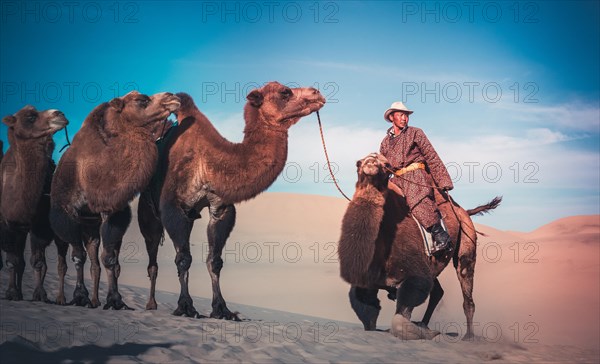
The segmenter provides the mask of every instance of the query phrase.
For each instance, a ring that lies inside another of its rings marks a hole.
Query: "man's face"
[[[392,122],[397,128],[402,129],[408,124],[409,119],[409,115],[407,113],[400,111],[398,111],[393,113],[390,117],[390,118]]]

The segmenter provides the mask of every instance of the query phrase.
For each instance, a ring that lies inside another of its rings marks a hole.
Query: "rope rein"
[[[331,165],[329,158],[325,141],[324,136],[322,124],[320,118],[319,112],[317,111],[316,111],[319,127],[322,143],[327,163],[328,168],[333,181],[336,187],[341,194],[349,201],[351,201],[351,200],[341,189],[336,179],[332,170]]]
[[[67,144],[64,145],[59,151],[59,153],[63,151],[63,150],[71,145],[71,143],[69,139],[68,131],[66,126],[64,127],[66,138]]]

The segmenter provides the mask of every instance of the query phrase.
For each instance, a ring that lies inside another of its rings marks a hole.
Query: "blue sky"
[[[504,205],[490,216],[478,217],[476,221],[503,229],[528,231],[563,216],[599,213],[600,125],[600,9],[597,1],[424,2],[420,1],[318,2],[255,1],[249,2],[194,1],[40,2],[2,1],[0,11],[0,111],[2,116],[14,113],[26,104],[63,110],[70,121],[69,132],[73,135],[93,106],[134,89],[149,94],[162,91],[188,92],[225,136],[237,142],[242,139],[242,109],[247,91],[273,79],[294,86],[318,86],[329,101],[321,113],[331,157],[337,167],[337,177],[348,195],[354,191],[356,160],[377,149],[388,125],[381,116],[391,102],[402,100],[415,111],[409,124],[424,128],[456,182],[453,196],[467,208],[504,194]],[[309,116],[291,129],[288,165],[270,191],[277,191],[338,196],[333,184],[328,183],[315,115]],[[62,133],[54,136],[59,150],[65,139]],[[1,125],[0,136],[6,141],[6,126]]]

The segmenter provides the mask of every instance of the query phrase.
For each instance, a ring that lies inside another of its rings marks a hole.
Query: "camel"
[[[9,148],[1,163],[0,188],[0,245],[6,254],[6,262],[9,272],[9,285],[5,295],[8,300],[23,300],[22,281],[25,266],[24,251],[28,233],[31,241],[31,255],[30,262],[33,268],[36,284],[33,294],[33,301],[50,302],[43,285],[47,269],[45,251],[48,245],[54,240],[58,251],[58,270],[60,282],[64,282],[67,267],[65,259],[68,245],[55,237],[50,225],[48,216],[50,207],[50,183],[55,167],[52,157],[54,147],[53,134],[65,127],[69,123],[63,112],[54,109],[39,111],[28,104],[15,114],[4,117],[3,121],[8,127]],[[60,284],[56,303],[64,303],[64,291]]]
[[[133,91],[124,96],[113,99],[98,106],[89,114],[59,163],[52,182],[50,219],[55,233],[72,246],[72,256],[77,272],[77,281],[71,304],[94,308],[99,306],[98,289],[101,271],[98,256],[100,239],[103,245],[102,262],[106,270],[109,287],[105,309],[129,309],[118,291],[117,281],[120,274],[120,265],[118,259],[123,237],[131,220],[131,210],[129,204],[135,196],[145,189],[155,171],[158,155],[156,144],[156,131],[161,129],[169,115],[179,107],[179,99],[171,93],[160,93],[150,96]],[[92,264],[90,270],[94,287],[91,301],[85,285],[83,269],[86,258],[86,250]]]
[[[207,229],[209,252],[206,263],[212,282],[212,318],[239,320],[238,316],[227,308],[220,286],[220,273],[223,266],[222,251],[235,223],[236,212],[234,204],[255,197],[270,186],[284,168],[287,157],[288,129],[302,118],[320,109],[325,103],[324,97],[314,88],[289,88],[274,81],[248,93],[244,113],[245,125],[243,142],[233,143],[223,138],[207,118],[198,109],[189,95],[183,93],[177,94],[181,99],[182,107],[176,112],[180,125],[167,136],[160,159],[158,172],[148,190],[141,195],[138,212],[139,225],[145,240],[149,258],[148,273],[151,282],[150,295],[146,308],[150,310],[157,308],[154,292],[158,268],[156,257],[164,226],[172,240],[176,251],[176,262],[181,289],[177,307],[173,314],[178,316],[201,317],[194,307],[188,288],[189,269],[192,262],[189,240],[195,218],[200,218],[200,212],[208,206],[210,219]]]
[[[450,198],[436,190],[435,197],[454,245],[453,253],[442,256],[427,256],[419,227],[414,219],[410,217],[405,197],[393,190],[393,183],[388,183],[389,165],[384,156],[374,153],[357,162],[358,179],[354,196],[348,207],[343,219],[338,251],[341,277],[351,285],[349,296],[352,307],[366,330],[375,330],[380,307],[377,295],[379,289],[389,291],[388,297],[396,299],[397,305],[390,332],[401,339],[431,339],[440,333],[427,328],[433,312],[444,292],[437,278],[452,258],[461,287],[464,301],[463,307],[467,322],[467,331],[462,340],[468,340],[474,338],[473,319],[475,307],[472,296],[474,272],[476,257],[476,231],[469,215],[485,213],[499,205],[501,198],[497,197],[485,205],[466,211]],[[410,321],[413,308],[423,303],[429,294],[430,299],[422,321],[416,325]]]
[[[3,142],[4,141],[0,140],[0,164],[2,160],[4,155],[3,146]],[[1,243],[0,246],[0,271],[2,270],[3,266],[3,257],[1,247]],[[0,185],[0,191],[1,191],[1,183]],[[1,168],[0,170],[0,176],[1,174]],[[1,196],[1,192],[0,192],[0,196]]]

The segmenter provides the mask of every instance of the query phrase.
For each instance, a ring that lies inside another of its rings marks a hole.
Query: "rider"
[[[380,151],[388,160],[391,165],[396,171],[390,180],[396,185],[402,189],[411,212],[418,222],[430,232],[433,239],[432,254],[452,251],[451,238],[441,225],[440,214],[435,202],[433,190],[431,186],[432,181],[444,191],[453,190],[453,184],[446,168],[423,131],[419,128],[408,126],[409,116],[414,112],[406,107],[403,102],[395,102],[384,112],[384,119],[392,124],[381,143]]]

